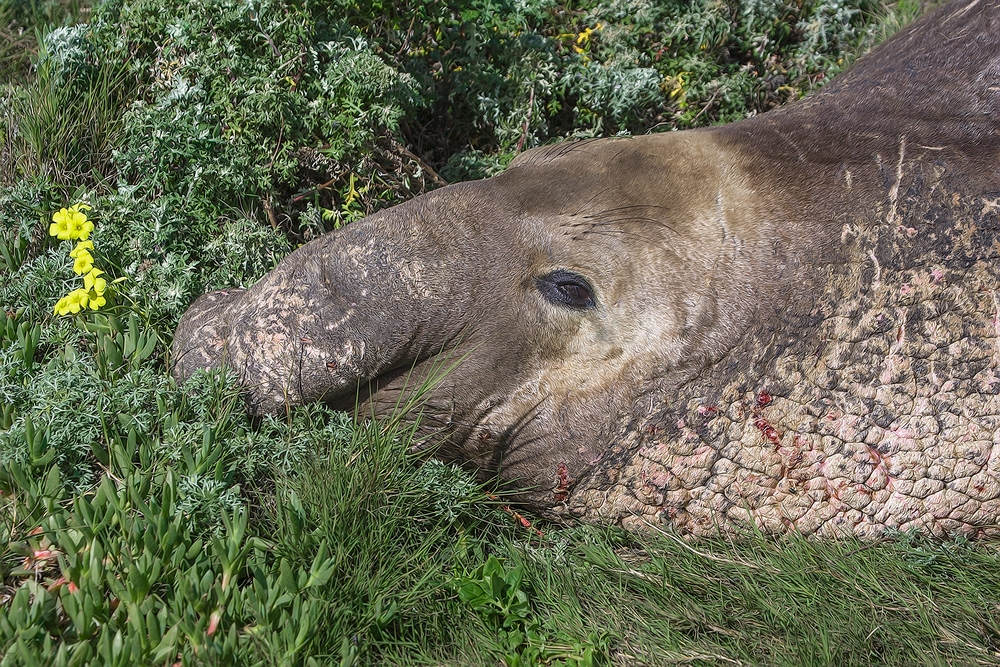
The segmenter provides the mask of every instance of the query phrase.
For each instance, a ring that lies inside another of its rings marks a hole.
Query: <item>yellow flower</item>
[[[55,236],[61,240],[67,240],[71,238],[70,224],[69,223],[70,213],[65,207],[52,215],[53,224],[49,226],[49,235]]]
[[[589,43],[593,34],[602,30],[604,25],[601,22],[597,23],[595,28],[586,28],[576,36],[576,43],[579,45],[585,45]]]
[[[94,225],[82,211],[91,209],[89,205],[79,203],[68,208],[62,208],[52,216],[53,223],[49,228],[49,234],[61,240],[68,240],[75,239],[86,240],[94,229]]]
[[[89,302],[89,306],[92,310],[96,310],[107,303],[105,297],[93,290],[88,295]]]
[[[94,246],[93,241],[86,240],[88,241],[80,241],[69,254],[71,258],[76,258],[81,252],[85,252],[89,250],[93,250]]]
[[[55,307],[55,313],[61,315],[74,314],[87,307],[90,299],[87,291],[83,289],[76,289],[59,300]]]
[[[84,275],[90,272],[93,268],[94,258],[85,248],[78,253],[76,254],[73,269],[76,274],[80,275]]]
[[[94,268],[84,276],[84,284],[86,290],[90,290],[94,293],[99,296],[105,292],[107,283],[105,278],[98,277],[104,273],[101,269]]]
[[[82,213],[76,213],[74,219],[74,224],[78,225],[74,229],[74,238],[82,240],[86,240],[94,228],[94,224]]]

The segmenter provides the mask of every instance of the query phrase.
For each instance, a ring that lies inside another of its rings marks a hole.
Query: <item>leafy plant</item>
[[[99,182],[112,176],[111,153],[118,139],[124,106],[128,104],[130,91],[134,90],[133,80],[117,61],[108,60],[100,68],[90,65],[94,57],[85,44],[86,25],[59,28],[48,33],[39,42],[39,51],[33,62],[34,77],[24,85],[8,89],[9,101],[3,106],[7,139],[0,144],[5,159],[0,170],[0,180],[10,182],[42,176],[68,189],[78,184]]]
[[[528,594],[522,585],[524,574],[523,565],[519,564],[509,569],[495,556],[491,555],[477,569],[458,578],[455,585],[459,599],[470,606],[497,634],[506,651],[504,661],[511,667],[540,664],[574,667],[590,667],[598,662],[603,654],[604,644],[599,634],[592,633],[584,640],[576,640],[563,636],[552,637],[536,618],[531,607]]]

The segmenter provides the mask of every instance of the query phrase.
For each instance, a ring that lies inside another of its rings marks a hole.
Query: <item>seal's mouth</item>
[[[372,413],[377,415],[396,414],[419,407],[428,393],[433,391],[444,379],[443,374],[436,374],[434,370],[443,355],[432,355],[410,360],[406,360],[392,367],[381,371],[372,377],[360,378],[354,387],[341,388],[339,391],[332,388],[324,397],[322,401],[334,409],[361,415]]]

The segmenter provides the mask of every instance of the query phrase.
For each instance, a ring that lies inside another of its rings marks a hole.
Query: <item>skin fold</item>
[[[662,521],[691,536],[741,532],[752,526],[768,532],[875,538],[890,528],[985,537],[1000,532],[1000,286],[1000,2],[959,0],[902,31],[812,97],[728,126],[638,137],[564,143],[528,151],[496,178],[445,187],[340,229],[298,249],[253,287],[204,294],[184,314],[174,338],[172,373],[182,381],[198,369],[226,365],[238,372],[252,413],[284,412],[289,406],[315,400],[353,407],[360,391],[362,414],[388,414],[425,379],[433,387],[421,397],[421,434],[440,456],[511,484],[525,504],[549,516],[637,528]]]

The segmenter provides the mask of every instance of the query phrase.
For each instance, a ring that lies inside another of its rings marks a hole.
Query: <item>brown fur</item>
[[[429,438],[446,438],[445,455],[521,486],[524,501],[547,513],[633,526],[662,519],[693,535],[737,531],[750,523],[774,532],[875,535],[889,528],[919,528],[938,533],[995,534],[1000,510],[1000,362],[1000,282],[996,265],[1000,201],[1000,7],[996,0],[961,0],[903,31],[814,96],[776,111],[721,128],[620,139],[570,143],[529,151],[493,180],[453,185],[376,215],[300,248],[253,288],[203,296],[186,313],[175,336],[175,375],[183,379],[199,368],[227,363],[241,373],[252,411],[269,412],[310,400],[354,400],[357,385],[372,386],[371,406],[387,411],[416,379],[450,367],[427,399],[424,428]],[[594,288],[595,308],[577,311],[545,300],[535,280],[559,268],[583,275]]]

